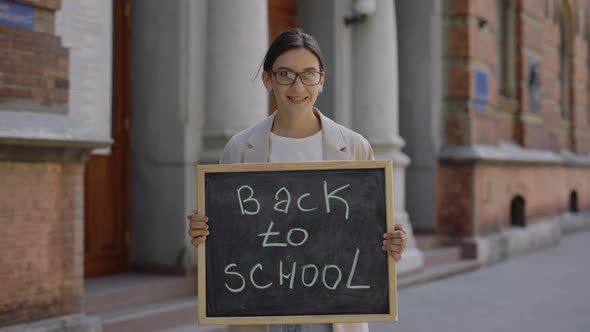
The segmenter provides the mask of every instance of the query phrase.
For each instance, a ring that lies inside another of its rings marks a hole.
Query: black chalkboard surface
[[[223,165],[200,165],[197,170],[198,190],[198,210],[209,218],[209,237],[204,245],[199,246],[199,320],[202,325],[344,322],[397,321],[395,262],[381,248],[384,232],[393,230],[392,161],[348,161],[342,162],[243,164]]]

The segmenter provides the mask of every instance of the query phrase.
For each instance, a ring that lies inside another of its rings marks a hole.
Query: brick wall
[[[578,195],[578,205],[580,209],[590,209],[590,182],[582,179],[590,179],[590,169],[576,167],[511,165],[505,164],[484,164],[480,165],[448,165],[438,168],[438,191],[439,203],[437,209],[439,232],[449,239],[487,235],[511,227],[510,215],[511,201],[518,195],[525,199],[525,214],[528,226],[541,221],[545,218],[568,211],[570,194],[574,190]]]
[[[0,109],[16,111],[20,110],[59,113],[67,113],[69,77],[68,70],[68,50],[62,46],[60,38],[55,35],[55,12],[51,9],[59,7],[60,1],[34,1],[19,1],[23,3],[35,3],[35,25],[33,30],[8,26],[0,24]]]
[[[573,190],[577,193],[579,200],[578,204],[580,209],[590,209],[590,181],[581,181],[590,178],[590,170],[586,168],[546,166],[535,167],[517,166],[484,165],[476,167],[474,178],[475,196],[473,200],[474,204],[474,213],[477,217],[478,228],[477,235],[486,235],[510,226],[510,209],[512,199],[519,195],[525,199],[525,211],[526,221],[528,225],[541,221],[545,217],[568,211],[570,194]]]
[[[34,6],[41,9],[45,9],[49,10],[56,11],[61,8],[61,0],[13,0],[11,1],[29,5]]]
[[[474,169],[469,165],[456,165],[458,166],[439,167],[437,176],[438,180],[437,191],[437,210],[438,232],[450,238],[460,238],[464,236],[470,236],[474,234],[473,198],[474,198],[473,187],[473,177]]]
[[[511,125],[512,117],[503,114],[495,115],[491,113],[497,101],[497,80],[494,73],[498,60],[495,36],[498,23],[494,1],[478,0],[454,0],[447,2],[446,15],[446,24],[447,47],[445,53],[446,73],[447,83],[446,98],[445,143],[455,145],[476,144],[495,144],[501,140],[510,139],[512,134]],[[477,97],[476,92],[476,73],[486,74],[488,81],[489,93],[488,97]],[[457,135],[456,128],[466,129],[462,135]],[[488,114],[477,114],[480,112]]]
[[[445,72],[447,85],[445,94],[444,143],[453,145],[474,144],[495,145],[502,141],[511,141],[527,147],[555,150],[565,149],[586,154],[590,151],[590,121],[588,88],[588,67],[589,39],[585,30],[587,25],[585,16],[575,13],[586,12],[590,1],[534,0],[513,0],[515,15],[513,37],[515,45],[514,63],[516,90],[514,96],[500,95],[497,77],[500,45],[497,40],[499,28],[497,1],[483,0],[453,0],[446,3],[445,22],[447,45],[445,52]],[[569,23],[572,27],[571,70],[571,82],[568,94],[571,100],[571,116],[564,118],[560,115],[561,88],[560,81],[560,7],[570,14]],[[529,108],[529,66],[533,60],[541,64],[541,111],[533,114]],[[477,71],[488,76],[489,97],[476,97],[475,78]],[[466,133],[457,134],[457,128],[466,128]]]
[[[444,121],[444,145],[497,145],[503,141],[510,141],[526,148],[558,151],[565,149],[582,154],[590,153],[590,109],[588,55],[590,51],[590,31],[586,31],[588,17],[575,14],[589,11],[590,1],[534,0],[514,0],[512,9],[514,13],[513,39],[514,47],[513,62],[515,86],[513,94],[499,89],[500,44],[497,39],[499,26],[497,0],[452,0],[445,3],[445,28],[447,39],[444,62],[446,79]],[[525,199],[526,216],[529,223],[566,211],[569,206],[569,195],[573,189],[578,193],[581,208],[590,208],[590,182],[584,180],[590,178],[590,167],[576,168],[563,165],[548,166],[541,164],[492,163],[484,161],[442,162],[438,170],[438,231],[451,238],[487,235],[510,226],[510,202],[518,194]],[[571,73],[570,90],[566,91],[571,101],[571,114],[565,117],[561,115],[560,53],[562,9],[566,11],[571,30]],[[540,112],[530,110],[529,69],[533,61],[540,63],[541,83]],[[488,77],[489,97],[477,96],[476,79],[478,73]]]
[[[3,150],[0,161],[0,277],[2,288],[0,292],[0,327],[80,312],[83,287],[83,177],[84,165],[82,161],[42,161],[45,154],[35,145],[27,147],[14,147]],[[67,112],[68,94],[68,53],[55,33],[55,10],[60,9],[60,0],[19,0],[11,2],[32,6],[35,26],[31,29],[0,25],[0,111],[24,111],[62,113]],[[36,162],[20,162],[11,160],[12,152],[17,153],[12,157],[27,156],[24,160],[40,160]]]
[[[587,137],[590,133],[587,119],[588,91],[586,87],[588,75],[587,62],[589,49],[584,29],[584,15],[578,15],[579,11],[585,12],[589,4],[587,0],[572,2],[573,1],[550,0],[545,3],[531,0],[520,0],[519,5],[520,14],[518,36],[520,49],[519,62],[521,66],[519,72],[521,84],[527,81],[528,61],[531,54],[542,60],[542,112],[532,121],[523,121],[523,145],[529,147],[550,149],[554,150],[565,149],[577,152],[584,153],[589,150]],[[571,72],[570,89],[566,91],[571,101],[570,115],[562,118],[560,101],[562,97],[560,77],[560,53],[559,49],[562,42],[560,27],[562,20],[560,8],[564,9],[567,17],[566,24],[571,26],[571,63],[570,68],[565,68]],[[528,92],[526,88],[520,88],[520,99],[523,114],[528,113]]]
[[[2,280],[2,292],[0,292],[0,327],[8,325],[72,313],[80,312],[83,278],[83,163],[79,162],[45,162],[29,163],[0,161],[0,224],[2,228],[0,235],[0,280]]]

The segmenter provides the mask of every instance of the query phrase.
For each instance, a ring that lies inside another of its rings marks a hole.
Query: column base
[[[206,134],[203,136],[202,147],[199,157],[199,163],[204,164],[218,164],[226,144],[230,139],[232,135],[222,134]]]
[[[219,149],[205,149],[200,153],[199,158],[199,163],[202,164],[218,164],[222,153],[223,152],[223,148]]]
[[[406,231],[407,239],[407,243],[406,248],[399,263],[397,264],[396,269],[398,274],[413,272],[422,269],[424,266],[424,259],[423,254],[416,246],[416,242],[413,234],[413,230],[407,213],[404,211],[395,211],[395,223],[403,225]]]
[[[424,267],[424,262],[423,253],[419,249],[415,248],[407,248],[404,252],[401,260],[396,266],[396,270],[397,274],[405,274],[410,272],[414,272],[420,270]]]

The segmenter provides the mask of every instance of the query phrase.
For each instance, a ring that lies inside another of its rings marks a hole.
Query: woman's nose
[[[291,86],[291,89],[294,91],[300,91],[304,90],[304,86],[301,80],[301,77],[299,76],[297,76],[295,80]]]

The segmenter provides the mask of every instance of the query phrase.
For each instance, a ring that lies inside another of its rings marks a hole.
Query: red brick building
[[[448,2],[445,34],[448,38],[445,59],[445,74],[448,85],[445,97],[444,140],[438,173],[437,208],[438,230],[444,237],[477,242],[478,238],[500,233],[506,230],[534,225],[563,214],[590,208],[590,105],[589,101],[590,57],[589,3],[585,1],[505,1],[465,0]]]

